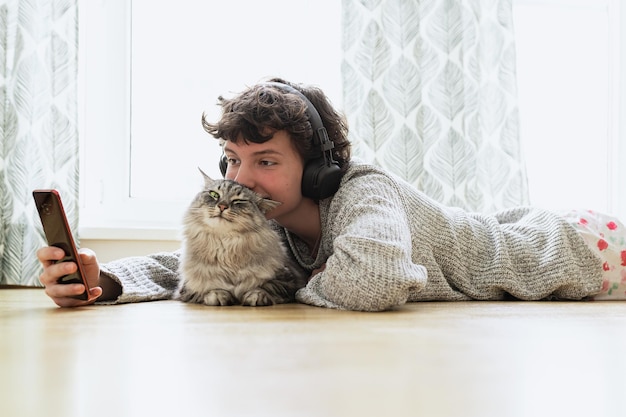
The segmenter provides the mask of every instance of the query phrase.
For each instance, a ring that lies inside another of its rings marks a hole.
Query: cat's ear
[[[280,202],[269,199],[262,199],[258,205],[258,206],[262,213],[266,213],[282,204]]]
[[[214,180],[210,177],[199,167],[198,168],[198,169],[202,175],[204,179],[205,185],[207,185],[214,182]]]

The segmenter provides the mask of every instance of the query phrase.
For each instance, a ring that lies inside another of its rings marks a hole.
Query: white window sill
[[[146,227],[133,227],[123,226],[111,227],[89,226],[79,226],[78,234],[81,240],[121,240],[144,241],[181,241],[180,230],[175,228],[160,228],[156,227],[152,228]]]

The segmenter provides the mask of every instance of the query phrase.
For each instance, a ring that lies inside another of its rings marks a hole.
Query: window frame
[[[79,21],[80,34],[79,61],[79,130],[81,141],[81,208],[79,234],[84,239],[180,240],[178,226],[163,220],[167,213],[181,213],[180,203],[155,200],[130,198],[130,87],[130,70],[131,62],[129,37],[131,33],[131,1],[117,0],[113,1],[85,1],[81,3]],[[614,110],[610,113],[608,139],[611,153],[607,157],[610,182],[609,187],[610,211],[626,220],[626,196],[624,192],[626,180],[626,140],[622,137],[626,129],[626,75],[622,69],[626,68],[626,34],[624,29],[626,20],[626,7],[621,6],[619,0],[606,0],[610,18],[611,57],[616,60],[609,75],[612,95],[608,106]],[[516,4],[579,5],[583,6],[597,0],[513,0]]]

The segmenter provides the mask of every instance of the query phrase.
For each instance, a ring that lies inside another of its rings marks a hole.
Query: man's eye
[[[275,163],[271,161],[261,161],[260,164],[264,166],[271,166],[275,165]]]

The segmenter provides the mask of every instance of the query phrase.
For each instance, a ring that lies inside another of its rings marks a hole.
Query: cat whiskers
[[[230,222],[232,222],[232,216],[228,216],[230,217],[224,216],[222,212],[211,209],[207,209],[206,207],[193,207],[188,209],[188,213],[189,215],[198,219],[205,219],[205,221],[218,221],[221,219]]]

